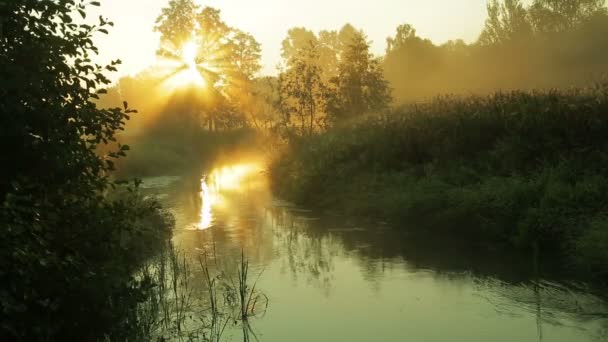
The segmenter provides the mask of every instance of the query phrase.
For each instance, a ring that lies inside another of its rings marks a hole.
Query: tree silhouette
[[[184,43],[190,39],[195,28],[196,12],[197,6],[193,0],[170,0],[168,6],[162,9],[161,15],[157,18],[156,23],[155,30],[161,33],[161,41],[166,44],[170,44],[177,47],[181,47]]]
[[[80,24],[90,6],[100,6],[96,1],[13,0],[0,2],[1,31],[0,39],[0,135],[2,150],[0,154],[0,225],[0,282],[2,286],[0,298],[0,339],[7,341],[76,340],[96,340],[127,328],[121,324],[136,302],[134,295],[141,290],[132,278],[142,250],[130,238],[137,235],[137,241],[152,245],[144,231],[156,231],[151,224],[144,230],[137,223],[155,210],[130,197],[116,200],[106,194],[116,185],[110,177],[116,159],[124,155],[129,148],[116,142],[116,136],[132,112],[125,101],[123,108],[101,109],[94,103],[110,83],[106,73],[116,70],[119,60],[106,66],[95,64],[91,59],[98,51],[93,42],[93,35],[108,32],[112,24],[103,18],[92,24]],[[117,309],[111,304],[119,301],[122,308]]]
[[[504,43],[517,39],[528,37],[532,34],[532,26],[528,16],[528,12],[520,0],[506,0],[501,4],[496,0],[492,0],[487,4],[488,17],[486,20],[484,29],[481,34],[478,42],[483,45],[488,45]]]
[[[529,10],[530,16],[535,30],[542,33],[557,32],[562,32],[570,29],[584,22],[597,15],[606,14],[605,1],[601,0],[572,0],[568,1],[556,0],[535,0]]]
[[[298,48],[297,54],[290,56],[289,68],[279,76],[279,89],[280,99],[279,108],[283,115],[284,124],[288,127],[292,124],[292,119],[296,120],[301,135],[312,135],[315,130],[318,126],[322,126],[325,114],[326,86],[323,82],[322,75],[322,68],[315,62],[319,57],[319,44],[314,41],[309,41],[308,46]]]

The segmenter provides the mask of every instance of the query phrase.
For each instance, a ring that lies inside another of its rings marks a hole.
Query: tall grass
[[[498,93],[487,97],[440,97],[428,103],[408,106],[387,115],[369,117],[354,125],[333,130],[317,136],[292,141],[290,150],[275,161],[271,168],[271,177],[276,191],[283,196],[301,204],[342,209],[348,213],[365,216],[381,216],[410,229],[434,233],[449,234],[488,244],[502,244],[531,249],[537,244],[544,252],[550,251],[565,257],[571,265],[584,265],[601,275],[608,273],[608,259],[605,252],[608,241],[603,219],[608,212],[608,113],[608,85],[563,91]]]
[[[265,313],[268,303],[268,298],[256,290],[257,279],[252,283],[247,271],[249,263],[243,253],[237,264],[230,268],[220,265],[214,249],[211,253],[203,249],[199,256],[200,270],[192,267],[196,265],[170,243],[167,248],[141,270],[139,277],[142,284],[146,284],[147,292],[138,307],[137,313],[132,319],[132,328],[128,340],[133,341],[204,341],[217,342],[221,341],[227,330],[240,322],[244,338],[247,342],[252,335],[257,340],[248,318]],[[202,279],[196,276],[198,271],[202,272]]]

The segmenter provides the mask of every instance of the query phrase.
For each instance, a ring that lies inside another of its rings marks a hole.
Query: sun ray
[[[221,37],[216,31],[204,36],[192,34],[192,39],[178,46],[165,41],[158,52],[158,66],[161,83],[167,92],[173,92],[179,89],[198,89],[205,90],[209,94],[216,93],[226,97],[232,97],[239,88],[239,79],[243,77],[238,71],[231,57],[232,49],[225,37]]]

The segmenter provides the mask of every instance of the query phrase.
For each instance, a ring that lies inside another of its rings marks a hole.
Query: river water
[[[474,250],[447,242],[419,240],[381,222],[365,223],[345,217],[317,213],[297,208],[274,198],[268,190],[263,171],[255,162],[220,166],[203,175],[192,177],[160,177],[144,179],[143,190],[160,200],[176,217],[175,244],[194,261],[201,250],[214,250],[218,259],[238,259],[244,252],[250,263],[250,273],[260,277],[256,285],[270,300],[264,316],[253,319],[250,323],[257,338],[265,342],[308,341],[322,342],[353,341],[505,341],[542,341],[569,342],[608,341],[608,305],[583,284],[545,276],[528,259],[489,253],[480,254]],[[226,334],[226,340],[242,340],[236,330]]]

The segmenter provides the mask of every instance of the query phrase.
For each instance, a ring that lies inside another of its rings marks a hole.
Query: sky
[[[276,67],[280,60],[281,43],[291,27],[305,27],[316,32],[324,29],[337,30],[347,22],[364,31],[372,42],[372,52],[378,55],[382,54],[386,45],[386,38],[393,35],[398,25],[408,23],[414,26],[421,37],[430,39],[436,43],[442,43],[452,39],[463,39],[468,42],[474,41],[481,31],[486,17],[486,0],[271,0],[198,0],[198,4],[217,8],[221,10],[223,19],[227,24],[252,34],[262,45],[262,75],[271,75],[276,73]],[[119,70],[120,76],[134,74],[155,63],[155,52],[158,46],[159,35],[153,31],[154,24],[162,8],[168,4],[168,0],[101,0],[102,6],[94,14],[101,14],[113,21],[115,25],[108,36],[98,37],[97,42],[101,51],[99,61],[105,63],[112,59],[121,59],[123,63]]]

